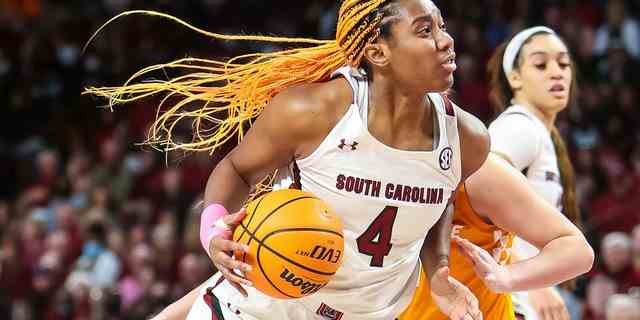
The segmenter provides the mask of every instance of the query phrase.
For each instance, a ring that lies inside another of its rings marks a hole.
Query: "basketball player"
[[[524,173],[533,189],[550,204],[565,212],[571,222],[577,222],[578,214],[574,193],[573,173],[563,141],[553,124],[557,113],[566,108],[575,89],[575,71],[566,46],[552,30],[544,27],[534,27],[521,32],[497,49],[489,64],[492,81],[491,98],[499,113],[508,105],[512,105],[490,125],[493,153]],[[548,262],[554,268],[542,267],[547,273],[547,284],[554,284],[578,275],[578,271],[585,272],[577,265],[586,261],[576,253],[585,251],[578,248],[552,246],[534,232],[536,228],[544,228],[547,233],[552,226],[567,224],[559,212],[545,217],[521,204],[520,209],[503,210],[502,202],[513,199],[512,189],[497,183],[491,188],[503,188],[494,193],[509,195],[498,198],[482,198],[477,196],[487,187],[474,181],[481,178],[475,176],[465,182],[465,189],[456,194],[454,224],[460,235],[485,250],[493,253],[494,259],[503,264],[516,261],[510,252],[512,233],[519,235],[515,243],[526,241],[528,249],[516,251],[527,264]],[[464,240],[461,250],[452,248],[452,275],[470,288],[480,301],[480,307],[486,319],[513,319],[514,311],[508,294],[499,292],[516,291],[513,287],[502,288],[498,293],[490,291],[493,285],[487,286],[482,280],[487,278],[473,273],[474,265],[479,266],[478,261],[465,261],[466,249],[473,245]],[[546,288],[531,283],[516,290],[541,288],[532,292],[531,298],[536,298],[537,311],[543,319],[569,319],[568,313],[561,298],[553,288]],[[429,300],[428,284],[423,281],[410,307],[401,319],[440,319],[445,318]],[[516,263],[506,268],[521,270],[518,277],[528,277],[539,272],[538,267],[524,267],[525,263]],[[529,319],[535,316],[535,310],[520,309],[521,305],[515,311]],[[574,246],[578,245],[580,233],[574,226],[566,226],[576,240]],[[568,256],[554,254],[553,250],[559,253],[567,249]],[[562,256],[562,265],[553,260],[558,256]],[[535,243],[542,251],[527,243]]]
[[[492,151],[499,155],[525,174],[532,187],[552,205],[561,210],[574,224],[580,224],[580,214],[576,199],[574,173],[565,144],[555,125],[556,115],[566,108],[575,97],[577,84],[575,78],[574,64],[563,40],[552,29],[541,27],[524,30],[508,44],[504,44],[501,50],[498,50],[489,68],[491,72],[492,100],[496,111],[503,113],[491,124],[490,131],[493,144]],[[568,312],[556,288],[545,288],[528,292],[517,292],[513,294],[517,314],[522,314],[526,320],[545,319],[569,319]],[[517,236],[513,242],[517,259],[528,259],[538,254],[538,248]]]
[[[513,307],[506,291],[535,288],[551,285],[574,277],[589,270],[593,262],[593,252],[579,230],[556,209],[535,193],[521,175],[499,156],[493,154],[485,163],[480,170],[468,179],[456,196],[456,214],[454,218],[454,235],[462,250],[452,249],[452,270],[466,286],[470,286],[480,301],[480,307],[486,319],[514,319]],[[435,319],[446,318],[437,309],[431,299],[428,286],[423,283],[414,297],[414,301],[400,319]],[[516,263],[507,268],[497,264],[495,260],[505,263],[511,259],[510,249],[514,231],[543,249],[542,253],[525,262]],[[181,315],[178,302],[166,309],[159,319],[178,319],[186,317],[186,308],[198,297],[195,290],[190,296],[186,296]],[[461,237],[472,241],[481,247],[476,246]],[[528,219],[521,219],[524,212]],[[481,277],[475,276],[474,269]],[[482,249],[490,250],[491,255]]]
[[[470,288],[479,300],[479,306],[485,319],[516,319],[508,291],[546,287],[572,278],[590,270],[595,254],[578,228],[531,188],[525,177],[499,156],[491,154],[480,169],[466,181],[456,194],[453,238],[459,247],[453,247],[451,251],[452,275]],[[399,320],[446,319],[433,302],[423,273],[421,283],[414,296],[412,303],[401,316]],[[201,289],[206,287],[206,283],[166,309],[154,319],[159,320],[185,319],[190,307],[198,298]],[[539,254],[530,259],[505,266],[512,260],[511,247],[514,232],[543,249]]]
[[[243,137],[241,142],[212,172],[205,191],[205,209],[202,214],[201,239],[218,271],[199,292],[188,319],[369,319],[393,319],[409,304],[422,267],[430,282],[435,303],[452,319],[481,319],[476,300],[467,288],[447,275],[452,209],[442,214],[459,184],[481,166],[489,151],[489,136],[481,122],[453,104],[442,93],[451,87],[456,66],[453,40],[446,31],[440,11],[431,0],[345,0],[340,8],[335,41],[326,41],[315,47],[248,56],[252,59],[244,64],[235,59],[226,64],[210,61],[205,65],[192,66],[181,61],[144,70],[172,67],[193,68],[204,71],[165,82],[137,83],[118,88],[89,89],[89,92],[109,97],[112,103],[127,102],[160,92],[186,98],[159,116],[151,132],[151,142],[168,143],[166,147],[190,150],[211,150],[237,132]],[[233,270],[248,270],[250,266],[232,259],[228,252],[247,248],[230,240],[230,232],[245,214],[241,208],[253,186],[276,169],[294,161],[301,188],[323,199],[341,216],[344,226],[345,248],[343,264],[327,286],[309,297],[293,300],[274,300],[251,287],[249,281]],[[170,134],[175,123],[188,116],[195,116],[196,142],[179,145],[173,144]],[[200,127],[203,120],[210,120],[222,112],[230,117],[218,120],[213,136],[203,136],[212,129]],[[245,137],[242,128],[255,115],[259,116]],[[191,111],[194,102],[203,102],[202,109]]]

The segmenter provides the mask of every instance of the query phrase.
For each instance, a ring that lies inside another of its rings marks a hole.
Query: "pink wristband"
[[[229,229],[222,228],[216,225],[216,222],[224,216],[228,214],[228,212],[225,207],[219,204],[211,204],[204,209],[201,215],[200,235],[200,239],[203,247],[206,253],[211,257],[211,253],[209,251],[209,246],[212,239],[217,236],[222,235],[230,235],[231,233]]]

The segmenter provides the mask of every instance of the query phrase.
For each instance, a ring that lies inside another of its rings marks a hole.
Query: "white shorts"
[[[273,299],[261,293],[254,288],[245,287],[249,295],[247,299],[225,280],[221,280],[221,273],[217,273],[206,281],[191,309],[186,319],[189,320],[271,320],[320,320],[333,319],[330,317],[323,317],[308,309],[298,301],[294,300]]]

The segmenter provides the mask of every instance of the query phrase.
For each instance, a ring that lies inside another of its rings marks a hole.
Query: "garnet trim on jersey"
[[[295,189],[302,190],[301,179],[300,174],[300,170],[295,160],[294,159],[292,170],[294,182],[290,185],[289,189]]]
[[[442,94],[443,102],[444,100],[445,111],[448,116],[455,116],[454,108],[451,102],[448,97],[444,94]]]
[[[206,292],[203,296],[204,301],[211,310],[211,314],[212,316],[211,320],[224,320],[224,319],[220,305],[219,300],[215,296],[212,291],[215,286],[207,289]]]

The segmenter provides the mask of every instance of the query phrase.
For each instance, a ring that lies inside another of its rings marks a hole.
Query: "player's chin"
[[[547,101],[548,108],[554,110],[561,110],[565,109],[568,105],[569,100],[568,97],[550,97]]]
[[[443,92],[447,91],[452,88],[454,83],[454,79],[453,74],[449,74],[444,77],[440,79],[440,80],[436,86],[433,91],[436,92]]]

